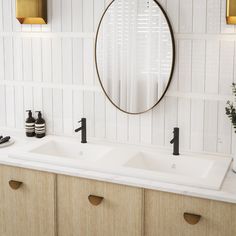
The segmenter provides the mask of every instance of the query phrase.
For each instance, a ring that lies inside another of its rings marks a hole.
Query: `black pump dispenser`
[[[41,138],[45,137],[46,133],[46,126],[45,121],[42,117],[42,115],[41,111],[35,111],[38,113],[38,117],[36,121],[35,122],[35,130],[36,136],[37,138]]]
[[[35,135],[35,120],[32,115],[32,111],[30,110],[25,111],[28,112],[28,118],[26,120],[25,124],[26,136],[29,137],[34,137]]]

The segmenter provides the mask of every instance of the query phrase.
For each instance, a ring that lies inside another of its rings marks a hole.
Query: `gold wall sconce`
[[[227,0],[226,13],[226,18],[227,24],[236,24],[236,0]]]
[[[21,24],[47,24],[47,0],[16,0],[16,17]]]

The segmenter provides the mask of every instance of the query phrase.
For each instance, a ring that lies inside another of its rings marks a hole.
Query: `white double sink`
[[[19,159],[23,160],[51,164],[66,167],[80,168],[125,176],[145,179],[155,181],[165,182],[175,184],[180,184],[195,187],[200,187],[210,189],[219,190],[229,168],[231,163],[231,159],[227,157],[220,157],[205,155],[184,154],[179,156],[172,156],[169,152],[161,150],[153,151],[136,148],[118,147],[105,145],[89,144],[80,144],[79,142],[54,140],[52,139],[41,143],[30,149],[24,152],[9,155],[10,158]]]

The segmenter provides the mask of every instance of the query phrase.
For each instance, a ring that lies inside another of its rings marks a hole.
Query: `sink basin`
[[[165,156],[157,158],[155,155],[147,153],[140,152],[129,160],[124,166],[139,169],[156,172],[163,173],[167,173],[175,175],[179,175],[188,177],[201,178],[205,178],[208,174],[211,169],[214,165],[214,160],[203,159],[190,157],[187,158],[182,156],[176,157],[172,156],[166,157]]]
[[[149,178],[155,180],[159,180],[172,183],[181,184],[192,186],[201,187],[218,190],[220,188],[231,163],[231,159],[229,158],[218,157],[208,156],[199,157],[192,155],[179,155],[181,156],[165,155],[156,154],[145,152],[139,152],[132,157],[126,162],[123,165],[123,167],[128,168],[131,173],[135,176],[141,172]]]
[[[82,160],[90,160],[94,161],[98,159],[111,149],[103,146],[88,144],[82,144],[74,142],[70,143],[67,143],[53,140],[53,141],[46,142],[46,143],[34,149],[30,150],[30,153],[53,156],[56,157],[62,157],[71,159]]]
[[[120,157],[113,161],[107,157],[100,159],[99,164],[104,171],[107,171],[128,176],[136,177],[153,181],[165,182],[175,184],[180,184],[195,187],[200,187],[210,189],[219,190],[231,163],[231,158],[225,157],[219,157],[207,155],[185,154],[178,156],[174,156],[164,151],[156,152],[137,151],[126,155],[123,149],[123,155],[121,152],[119,156]],[[109,155],[114,156],[118,154],[114,154],[109,153]],[[114,150],[111,152],[119,152]]]
[[[9,155],[10,158],[19,159],[29,161],[34,161],[51,164],[72,167],[83,167],[91,165],[93,162],[97,161],[113,148],[103,145],[89,144],[82,144],[79,142],[72,141],[70,142],[62,140],[61,141],[57,140],[49,140],[33,148],[22,153]]]

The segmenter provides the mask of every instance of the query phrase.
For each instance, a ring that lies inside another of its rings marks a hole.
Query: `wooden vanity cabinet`
[[[55,175],[52,174],[12,167],[0,165],[0,236],[56,236],[55,221],[56,217],[55,210]]]
[[[0,236],[191,236],[236,236],[236,204],[232,204],[168,193],[125,186],[92,180],[53,174],[19,168],[0,165]]]
[[[215,201],[196,198],[180,195],[149,190],[145,190],[145,236],[218,236],[236,236],[236,204],[231,204]]]
[[[137,236],[143,236],[143,190],[141,189],[102,182],[90,180],[59,175],[57,181],[57,193],[58,199],[57,203],[58,215],[58,236]]]

